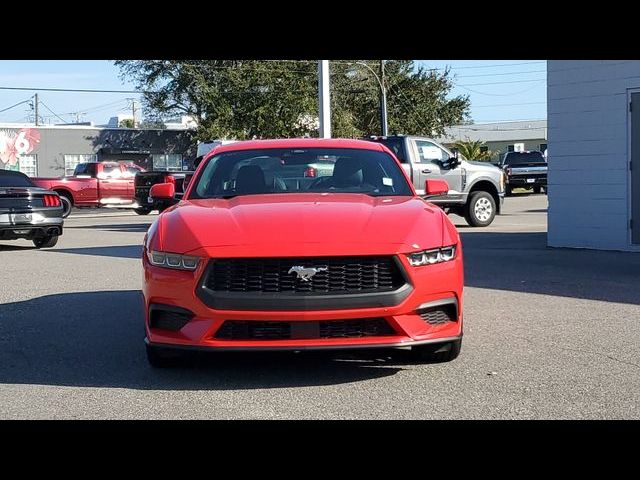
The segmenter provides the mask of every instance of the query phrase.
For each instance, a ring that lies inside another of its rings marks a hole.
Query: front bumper
[[[152,267],[143,257],[144,273],[143,296],[144,300],[146,340],[149,344],[158,346],[212,350],[298,350],[407,347],[424,344],[448,342],[461,338],[463,329],[462,287],[463,279],[462,252],[460,248],[454,261],[414,268],[405,264],[413,288],[410,293],[396,305],[328,310],[223,310],[210,308],[196,295],[203,268],[202,264],[195,273]],[[339,338],[233,339],[215,337],[226,321],[273,323],[288,323],[300,328],[303,324],[339,322],[364,319],[383,319],[391,329],[382,335]],[[188,310],[189,318],[181,328],[172,330],[150,326],[150,309],[160,305],[164,307],[175,307],[175,311]],[[419,314],[432,305],[441,305],[448,302],[457,305],[455,319],[436,324],[429,323]]]

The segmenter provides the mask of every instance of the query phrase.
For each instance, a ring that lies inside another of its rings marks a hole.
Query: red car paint
[[[144,171],[135,165],[127,165],[115,162],[101,162],[92,164],[91,174],[56,178],[32,178],[32,181],[40,187],[55,191],[69,198],[76,207],[92,207],[109,204],[130,204],[135,201],[134,182],[135,175],[132,170]]]
[[[287,349],[401,346],[458,339],[462,334],[463,259],[460,239],[455,227],[441,209],[418,197],[411,186],[411,196],[372,196],[349,193],[292,193],[247,195],[226,199],[189,199],[200,175],[212,156],[225,152],[271,148],[343,148],[382,151],[390,155],[406,179],[406,174],[393,154],[383,145],[365,141],[328,139],[293,139],[243,142],[217,147],[202,161],[182,201],[161,214],[146,234],[143,252],[143,291],[147,340],[150,345],[197,347],[215,349]],[[414,290],[396,306],[310,310],[216,310],[206,305],[196,293],[209,259],[283,257],[314,257],[394,255],[401,264]],[[352,338],[331,338],[260,340],[230,340],[213,338],[225,320],[292,322],[316,320],[326,321],[383,317],[393,329],[393,333],[383,336]],[[149,307],[153,304],[169,305],[186,309],[193,313],[193,318],[177,331],[149,328]],[[148,250],[194,255],[203,258],[195,271],[179,271],[151,265],[147,257]],[[421,304],[442,299],[455,299],[457,303],[457,318],[438,325],[429,324],[415,312]],[[455,259],[446,262],[415,267],[409,264],[407,253],[456,245]]]

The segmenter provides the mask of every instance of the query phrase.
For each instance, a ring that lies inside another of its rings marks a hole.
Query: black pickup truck
[[[136,174],[134,183],[135,187],[135,199],[138,205],[134,212],[140,215],[147,215],[153,210],[157,210],[161,212],[174,204],[180,199],[184,192],[186,186],[185,179],[191,178],[193,172],[188,171],[180,172],[158,171],[151,171],[149,172],[140,172]],[[170,201],[150,198],[149,192],[152,186],[160,183],[173,183],[175,187],[176,197]]]
[[[547,162],[541,151],[524,151],[522,152],[507,152],[502,158],[498,166],[505,172],[506,176],[505,195],[510,196],[515,188],[533,189],[534,193],[540,193],[547,188]]]

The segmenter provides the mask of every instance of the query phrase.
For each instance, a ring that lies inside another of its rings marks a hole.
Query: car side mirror
[[[449,169],[454,169],[460,164],[460,160],[458,158],[454,157],[450,157],[450,158],[441,161],[442,168]]]
[[[442,195],[447,194],[449,190],[449,186],[446,180],[436,179],[427,179],[425,183],[425,197],[439,196]]]
[[[186,192],[193,177],[193,174],[186,174],[184,179],[183,182],[183,193],[187,193]]]
[[[155,199],[173,199],[175,196],[175,188],[174,184],[170,183],[163,183],[157,184],[152,186],[150,190],[149,196]]]

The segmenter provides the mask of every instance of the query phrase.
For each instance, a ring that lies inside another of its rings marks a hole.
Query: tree
[[[480,140],[472,141],[468,139],[464,141],[459,141],[454,144],[454,147],[468,160],[484,161],[489,162],[494,155],[499,152],[488,150],[481,150],[485,146],[485,142]]]
[[[119,126],[121,128],[135,128],[135,124],[133,119],[122,119],[121,121],[120,119]]]
[[[318,101],[317,61],[215,60],[194,61],[152,60],[115,61],[123,78],[132,79],[138,88],[145,91],[143,101],[147,112],[158,118],[176,115],[191,115],[198,121],[197,138],[204,140],[214,138],[233,138],[237,139],[317,136]],[[453,85],[448,71],[439,73],[415,67],[413,62],[388,60],[385,67],[390,131],[411,134],[440,135],[444,127],[465,121],[469,102],[467,96],[447,97]],[[379,108],[379,85],[369,70],[353,61],[330,61],[332,94],[332,136],[359,137],[380,132]],[[376,62],[369,61],[368,65],[375,69]]]

